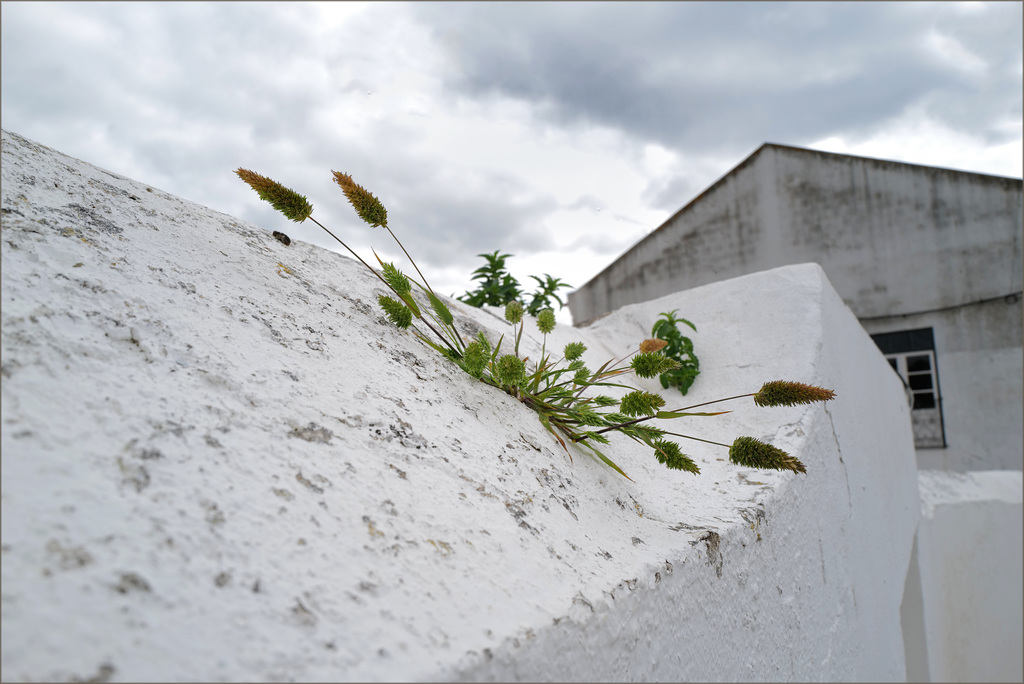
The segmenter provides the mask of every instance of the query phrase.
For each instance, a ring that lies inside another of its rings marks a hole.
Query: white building
[[[766,143],[568,298],[575,325],[585,324],[619,307],[732,277],[790,264],[817,262],[903,380],[911,403],[919,468],[961,471],[1022,468],[1022,336],[1022,180],[824,152]]]

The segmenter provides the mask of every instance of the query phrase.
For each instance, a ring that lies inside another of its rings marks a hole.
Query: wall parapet
[[[817,265],[793,266],[714,284],[622,309],[585,329],[556,328],[547,348],[583,340],[589,366],[632,351],[661,311],[676,308],[697,324],[702,373],[686,402],[751,391],[779,377],[836,388],[838,399],[826,405],[769,409],[739,407],[731,414],[686,424],[692,433],[722,442],[746,433],[793,452],[807,465],[807,475],[736,468],[719,447],[692,447],[702,475],[667,471],[644,449],[623,438],[609,446],[631,482],[577,451],[568,456],[521,403],[474,380],[372,312],[379,286],[351,259],[297,241],[286,247],[265,230],[3,132],[2,397],[3,671],[11,679],[241,680],[548,679],[901,679],[905,670],[898,607],[918,511],[912,441],[902,387]],[[466,332],[508,333],[490,313],[450,302]],[[540,341],[529,328],[526,349],[536,359]]]

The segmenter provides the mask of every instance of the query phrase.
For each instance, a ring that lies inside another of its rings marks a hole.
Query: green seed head
[[[659,395],[640,390],[636,390],[624,396],[620,403],[620,412],[630,417],[649,416],[654,415],[658,409],[664,406],[665,400]]]
[[[554,311],[551,309],[544,309],[537,314],[537,324],[538,328],[543,334],[547,334],[554,330],[556,324]]]
[[[575,361],[570,366],[574,372],[573,380],[576,385],[582,385],[587,383],[590,379],[591,373],[587,367],[580,361]],[[571,367],[576,364],[580,365],[575,368]]]
[[[754,397],[755,403],[759,406],[792,406],[800,404],[807,404],[819,401],[828,401],[835,397],[834,391],[801,383],[784,381],[766,382]]]
[[[381,226],[387,227],[387,210],[377,198],[364,188],[355,183],[350,175],[335,171],[333,174],[335,182],[341,187],[347,199],[357,212],[358,216],[372,227]]]
[[[411,286],[409,281],[393,263],[388,263],[383,265],[383,278],[394,291],[400,294],[405,294],[411,292]]]
[[[667,466],[668,468],[682,470],[696,474],[699,474],[700,470],[693,460],[681,452],[679,445],[674,442],[666,440],[658,440],[654,442],[655,451],[655,455],[659,462]]]
[[[288,219],[300,223],[311,215],[313,208],[304,196],[266,177],[246,169],[239,168],[234,172],[257,193],[260,198],[268,202]]]
[[[505,354],[499,358],[496,364],[496,373],[498,381],[504,386],[517,387],[524,385],[526,380],[525,363],[515,355],[511,354]]]
[[[380,295],[378,298],[378,303],[392,322],[401,329],[406,329],[412,324],[412,313],[405,305],[386,295]]]
[[[789,470],[795,472],[806,473],[806,468],[799,460],[782,450],[751,437],[739,437],[734,442],[729,451],[731,461],[738,465],[763,469]]]
[[[660,352],[648,352],[635,355],[632,360],[630,365],[636,375],[642,378],[654,378],[664,373],[679,367],[679,363]]]
[[[518,301],[511,301],[506,304],[505,311],[505,317],[507,321],[513,324],[517,324],[521,322],[524,312],[524,308],[522,303]]]
[[[580,342],[573,342],[567,344],[564,349],[564,358],[568,361],[573,361],[580,358],[586,350],[586,346]]]
[[[469,374],[475,377],[480,378],[489,360],[489,350],[482,344],[478,341],[472,341],[466,348],[463,356],[463,360],[466,369]]]

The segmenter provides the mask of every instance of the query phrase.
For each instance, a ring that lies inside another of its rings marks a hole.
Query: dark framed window
[[[915,448],[942,448],[946,447],[938,373],[932,327],[912,330],[877,334],[871,336],[903,383],[911,410]]]

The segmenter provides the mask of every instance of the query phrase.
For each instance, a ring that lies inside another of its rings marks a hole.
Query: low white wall
[[[686,399],[666,391],[670,407],[755,391],[767,380],[786,378],[835,388],[839,397],[828,405],[767,409],[737,401],[727,416],[683,421],[678,430],[721,442],[745,433],[789,450],[807,464],[806,476],[733,467],[722,448],[694,443],[690,451],[702,475],[666,471],[645,448],[617,438],[607,450],[633,479],[625,480],[579,450],[568,456],[521,403],[468,377],[410,335],[397,332],[375,309],[379,283],[351,259],[300,242],[286,248],[265,230],[93,167],[4,131],[2,174],[2,479],[3,673],[11,680],[422,680],[493,679],[901,680],[905,672],[898,610],[919,511],[912,443],[902,387],[816,265],[793,266],[711,285],[619,311],[585,330],[560,327],[548,338],[549,350],[582,339],[590,367],[632,351],[661,311],[675,308],[697,324],[702,374]],[[494,340],[509,328],[488,313],[452,303],[465,335],[482,329]],[[530,330],[524,349],[538,358],[537,334]]]
[[[981,471],[962,473],[923,471],[919,474],[922,512],[911,565],[903,613],[908,681],[1021,681],[1024,674],[1022,667],[1022,609],[1024,578],[1021,541],[1024,536],[1022,500],[1022,475],[1020,471]]]

